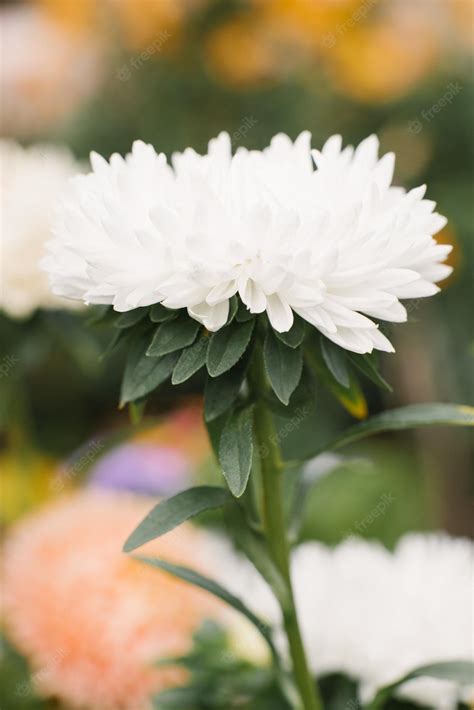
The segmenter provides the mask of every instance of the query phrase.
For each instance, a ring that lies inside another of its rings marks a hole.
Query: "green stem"
[[[322,710],[323,706],[316,684],[309,670],[298,621],[291,579],[289,559],[290,554],[283,505],[283,493],[282,488],[283,468],[277,436],[270,411],[261,398],[266,386],[266,380],[261,349],[257,347],[251,377],[251,384],[256,400],[254,419],[257,444],[260,455],[260,461],[263,503],[263,524],[269,551],[287,586],[287,598],[285,604],[281,604],[284,626],[288,641],[294,676],[301,700],[298,710]]]

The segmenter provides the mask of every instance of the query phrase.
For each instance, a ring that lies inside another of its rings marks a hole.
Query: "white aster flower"
[[[423,199],[425,187],[409,191],[391,186],[395,156],[391,152],[378,160],[378,139],[371,135],[356,148],[342,148],[340,135],[328,139],[321,152],[310,149],[310,133],[303,132],[294,143],[284,134],[276,135],[264,151],[249,151],[240,147],[232,157],[230,138],[225,132],[209,143],[208,154],[201,156],[191,149],[173,155],[171,167],[151,146],[137,141],[125,159],[115,153],[109,163],[95,153],[91,157],[93,173],[76,178],[61,205],[45,264],[55,293],[91,303],[112,304],[117,312],[161,302],[169,308],[187,308],[190,315],[214,332],[227,322],[230,298],[237,293],[252,313],[266,312],[275,331],[289,331],[295,312],[340,346],[359,353],[394,349],[371,318],[397,322],[408,318],[400,299],[429,296],[440,290],[434,284],[448,275],[452,269],[442,263],[452,247],[437,244],[433,237],[447,221],[434,211],[435,203]]]
[[[316,542],[308,542],[296,549],[291,564],[296,603],[311,670],[318,676],[341,672],[359,681],[359,695],[364,703],[370,701],[378,690],[418,667],[435,662],[455,660],[472,660],[473,649],[472,598],[474,563],[474,543],[466,539],[455,539],[443,534],[410,534],[403,537],[392,554],[380,544],[360,539],[350,539],[333,549]],[[423,677],[404,684],[398,692],[399,696],[436,710],[455,710],[460,696],[468,703],[474,703],[474,686],[461,689],[454,682]],[[266,586],[242,561],[232,572],[224,566],[220,571],[223,580],[259,614],[275,623],[280,621],[279,611],[269,598]]]
[[[378,689],[395,681],[417,667],[441,661],[472,660],[472,590],[474,566],[474,544],[466,539],[454,539],[442,534],[410,534],[403,537],[392,554],[377,543],[352,539],[331,550],[317,543],[308,543],[298,549],[293,560],[297,602],[313,671],[320,673],[341,670],[360,680],[360,696],[365,703],[372,698]],[[405,684],[399,692],[400,696],[440,710],[455,710],[460,690],[454,682],[422,677]],[[469,699],[474,702],[474,688]]]
[[[25,149],[13,142],[0,140],[0,203],[1,217],[0,308],[11,318],[25,318],[38,308],[71,308],[74,304],[70,301],[52,296],[46,276],[39,266],[39,262],[44,253],[45,243],[50,236],[52,213],[55,204],[68,178],[78,172],[79,166],[67,150],[49,146],[37,146]]]

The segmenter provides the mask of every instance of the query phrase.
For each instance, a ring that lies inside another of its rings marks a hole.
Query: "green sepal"
[[[108,305],[91,305],[87,307],[91,311],[86,319],[85,323],[89,326],[95,325],[110,317],[110,315],[114,313],[112,306]]]
[[[322,336],[320,341],[322,357],[327,367],[336,381],[343,387],[346,389],[350,387],[350,377],[347,365],[347,358],[346,353],[343,349],[336,345],[326,338]]]
[[[228,371],[238,362],[245,352],[250,342],[255,323],[255,319],[244,323],[233,323],[220,329],[211,336],[207,353],[207,369],[211,377],[218,377]]]
[[[138,308],[125,312],[121,313],[115,322],[114,326],[121,329],[125,329],[134,326],[142,320],[147,316],[149,311],[148,306],[143,308]]]
[[[238,307],[235,319],[238,322],[245,322],[255,318],[256,314],[251,313],[245,304],[239,299]]]
[[[190,346],[196,338],[199,330],[202,326],[198,322],[186,315],[183,315],[178,318],[163,322],[157,329],[146,354],[151,357],[160,357],[184,348]]]
[[[352,353],[348,353],[349,360],[352,362],[357,369],[376,385],[389,392],[393,392],[393,389],[389,383],[384,379],[378,370],[377,366],[375,353],[363,355]]]
[[[204,400],[204,416],[206,423],[211,421],[228,411],[236,401],[244,381],[248,365],[248,358],[244,357],[231,369],[219,377],[212,378],[208,375],[205,387]]]
[[[120,329],[114,332],[112,337],[105,349],[99,356],[99,361],[103,361],[109,358],[115,351],[119,346],[123,344],[130,334],[125,330]]]
[[[282,333],[274,330],[275,334],[283,343],[292,348],[298,348],[303,343],[306,332],[306,322],[301,317],[294,313],[294,321],[290,330]]]
[[[291,396],[298,384],[301,378],[303,365],[303,359],[301,349],[289,347],[276,337],[273,330],[269,330],[266,336],[264,346],[264,360],[266,372],[273,390],[278,398],[284,405],[288,404]]]
[[[367,403],[356,376],[353,372],[349,371],[349,386],[345,387],[340,384],[327,365],[321,351],[319,339],[314,336],[305,346],[305,359],[308,365],[316,376],[317,380],[321,381],[352,416],[359,419],[364,419],[368,412]]]
[[[160,303],[157,303],[152,306],[149,313],[150,320],[154,323],[161,323],[166,321],[172,319],[176,318],[180,313],[180,309],[169,309],[164,306]]]
[[[197,372],[205,365],[206,361],[209,339],[206,334],[202,334],[191,346],[182,350],[180,357],[174,369],[172,376],[172,384],[176,385],[185,382]]]
[[[179,357],[179,352],[174,352],[159,358],[152,358],[147,355],[148,339],[143,337],[133,343],[128,354],[122,382],[120,402],[122,406],[128,402],[140,399],[151,392],[170,377]]]
[[[237,296],[235,295],[230,298],[229,303],[229,312],[227,320],[226,325],[229,325],[234,319],[237,313],[239,305],[239,301]]]

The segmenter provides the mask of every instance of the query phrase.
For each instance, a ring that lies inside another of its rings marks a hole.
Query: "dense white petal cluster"
[[[456,539],[440,534],[410,534],[401,539],[393,554],[377,543],[353,538],[332,549],[316,542],[305,543],[296,549],[291,563],[296,602],[311,669],[319,676],[340,671],[358,680],[360,697],[363,702],[369,701],[379,689],[418,667],[439,661],[472,660],[472,594],[474,555],[474,543],[466,539]],[[468,703],[474,703],[474,687],[461,689],[453,682],[424,677],[405,683],[399,692],[400,696],[436,710],[456,710],[459,693]],[[278,610],[269,598],[267,589],[242,563],[237,575],[225,570],[227,579],[232,579],[233,591],[245,598],[251,607],[274,622],[279,620]]]
[[[440,290],[434,284],[448,275],[452,269],[442,263],[451,247],[437,244],[433,237],[447,221],[434,211],[435,203],[424,199],[424,186],[410,191],[391,186],[394,163],[392,152],[378,160],[378,139],[372,135],[355,148],[342,148],[341,136],[332,136],[320,151],[310,149],[310,133],[303,132],[294,143],[286,135],[278,134],[264,151],[249,151],[241,147],[232,155],[229,135],[223,133],[209,143],[208,154],[201,156],[189,148],[172,156],[172,166],[149,145],[137,141],[125,159],[115,153],[108,162],[96,154],[91,154],[93,173],[75,179],[59,210],[49,254],[44,263],[55,293],[91,303],[112,304],[118,312],[161,302],[169,308],[187,308],[190,315],[214,332],[226,324],[230,297],[237,293],[252,314],[266,311],[273,327],[281,333],[290,329],[296,312],[341,347],[364,354],[375,349],[392,351],[391,344],[371,318],[397,322],[406,320],[407,314],[399,299],[429,296]]]
[[[52,295],[45,273],[41,270],[39,263],[44,253],[45,243],[50,236],[52,212],[68,178],[79,171],[79,166],[68,151],[50,146],[37,146],[25,149],[11,141],[0,140],[0,164],[1,257],[0,266],[0,307],[10,318],[25,318],[38,308],[70,308],[79,304]]]

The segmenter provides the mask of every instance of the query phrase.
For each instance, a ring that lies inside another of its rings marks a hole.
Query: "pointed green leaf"
[[[238,307],[237,312],[235,318],[237,322],[245,322],[251,319],[255,318],[255,314],[251,313],[245,304],[239,299]]]
[[[229,312],[227,320],[227,325],[231,323],[234,319],[237,313],[239,305],[238,297],[235,295],[230,298],[229,303]]]
[[[164,500],[157,504],[131,534],[125,543],[123,548],[124,552],[129,552],[168,532],[187,520],[194,517],[207,510],[220,507],[229,499],[229,494],[225,488],[213,486],[198,486],[181,492],[171,498]]]
[[[195,343],[182,351],[179,359],[173,372],[172,379],[172,384],[176,385],[185,382],[205,365],[209,339],[206,335],[202,335]]]
[[[360,355],[353,353],[349,353],[348,356],[351,362],[369,379],[375,384],[391,393],[393,390],[389,383],[384,379],[378,370],[374,360],[373,355]]]
[[[381,432],[439,425],[464,426],[474,426],[474,406],[437,403],[423,403],[410,405],[381,413],[349,428],[325,443],[316,447],[313,451],[308,452],[306,458],[311,458],[329,449],[337,449],[367,437]]]
[[[176,317],[178,316],[180,312],[179,310],[169,309],[164,306],[160,303],[152,305],[150,312],[150,320],[155,323],[161,323]]]
[[[86,320],[86,325],[95,325],[103,320],[113,312],[112,306],[108,305],[89,305],[88,308],[89,314]]]
[[[129,351],[122,382],[121,395],[121,405],[141,398],[148,394],[170,377],[175,366],[179,356],[178,352],[171,353],[160,358],[152,358],[147,355],[147,339],[139,339],[133,343]]]
[[[129,334],[124,330],[116,330],[111,339],[103,352],[100,354],[99,359],[101,361],[107,360],[120,344],[121,345],[126,340]]]
[[[290,330],[282,333],[275,331],[275,335],[284,343],[290,347],[295,348],[299,347],[302,343],[304,339],[306,331],[306,322],[299,316],[295,313],[293,325]]]
[[[148,314],[149,308],[137,308],[135,309],[121,313],[114,325],[118,328],[127,328],[131,327],[141,321]]]
[[[317,379],[323,383],[350,414],[358,419],[364,419],[367,415],[367,402],[357,379],[353,372],[349,372],[349,385],[347,388],[342,386],[336,379],[326,364],[322,355],[317,341],[313,338],[305,349],[305,359],[309,366],[315,374]]]
[[[380,689],[368,707],[368,710],[381,710],[397,689],[405,683],[415,678],[426,677],[430,677],[443,680],[449,680],[461,685],[472,685],[474,682],[474,663],[470,661],[460,660],[456,661],[451,661],[434,663],[420,667],[412,671],[393,683]]]
[[[283,404],[287,405],[292,394],[299,382],[301,377],[303,364],[302,354],[300,349],[294,349],[286,345],[274,335],[271,329],[267,334],[264,346],[264,356],[265,368],[274,392],[278,398]]]
[[[255,323],[254,319],[243,323],[233,323],[221,329],[213,334],[210,339],[207,355],[207,368],[211,377],[217,377],[223,374],[232,368],[239,360],[245,352],[249,344]]]
[[[250,473],[253,459],[253,407],[248,407],[231,415],[225,425],[221,436],[219,448],[219,461],[230,490],[235,497],[240,497],[245,491]]]
[[[221,435],[229,415],[225,413],[209,421],[205,420],[205,424],[208,434],[210,444],[214,454],[217,460],[219,459],[219,447]]]
[[[238,396],[246,374],[248,363],[246,358],[243,358],[236,366],[219,377],[216,378],[208,377],[205,387],[204,410],[204,417],[206,422],[209,422],[223,414],[234,404]]]
[[[160,569],[212,594],[245,616],[257,629],[266,641],[269,646],[273,656],[278,657],[272,640],[271,628],[257,617],[241,600],[223,587],[217,582],[209,578],[204,576],[193,570],[184,566],[172,564],[162,559],[137,556],[133,556],[133,558],[151,566]]]
[[[323,336],[321,339],[321,350],[323,358],[329,370],[337,382],[345,388],[349,388],[350,384],[349,373],[347,367],[346,355],[343,349],[334,344]]]
[[[166,321],[160,325],[156,331],[150,346],[147,351],[147,355],[153,357],[159,357],[174,352],[190,345],[193,343],[201,326],[198,322],[186,315],[175,319]]]

